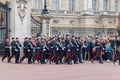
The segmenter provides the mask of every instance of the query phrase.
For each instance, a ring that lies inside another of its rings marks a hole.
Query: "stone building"
[[[22,41],[24,37],[29,36],[27,37],[36,36],[54,36],[60,34],[69,34],[79,36],[93,35],[94,36],[103,34],[107,36],[109,34],[116,34],[117,24],[118,20],[117,17],[120,10],[120,0],[46,0],[47,8],[49,11],[49,17],[50,17],[47,21],[41,14],[42,10],[44,7],[44,0],[6,0],[8,2],[2,2],[5,4],[7,3],[8,9],[8,28],[7,33],[8,31],[8,37],[14,37],[12,36],[19,37]],[[0,0],[1,2],[5,0]]]

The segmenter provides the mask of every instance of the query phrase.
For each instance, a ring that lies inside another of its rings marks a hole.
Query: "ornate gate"
[[[4,47],[5,38],[9,37],[8,36],[8,8],[7,4],[3,3],[0,3],[0,54],[3,53],[4,48],[3,45]]]

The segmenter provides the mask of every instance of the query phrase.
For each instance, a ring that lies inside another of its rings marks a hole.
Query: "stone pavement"
[[[58,65],[52,64],[42,64],[44,65],[38,64],[26,64],[26,62],[25,62],[22,64],[7,63],[6,61],[2,62],[0,60],[0,80],[120,80],[120,67],[117,62],[116,65],[113,65],[112,62],[105,62],[104,64],[100,64],[97,62],[96,62],[93,64],[90,63],[92,62],[87,61],[86,60],[84,64],[78,64],[68,65],[62,64]]]

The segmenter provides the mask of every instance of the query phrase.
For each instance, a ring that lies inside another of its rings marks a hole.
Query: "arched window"
[[[108,0],[104,0],[103,3],[103,11],[105,11],[106,13],[108,6]]]
[[[114,3],[114,8],[115,12],[118,12],[118,0],[115,0]]]
[[[40,9],[41,7],[40,8],[41,4],[40,6],[40,0],[36,0],[36,9]]]
[[[69,11],[74,11],[75,9],[75,0],[69,0]]]
[[[59,0],[52,0],[53,2],[52,1],[53,5],[53,9],[52,7],[53,10],[58,10],[59,8]]]
[[[96,0],[92,0],[92,8],[95,13],[96,10]]]

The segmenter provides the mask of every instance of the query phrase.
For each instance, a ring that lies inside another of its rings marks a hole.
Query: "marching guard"
[[[5,45],[4,56],[2,58],[2,63],[6,57],[8,57],[8,61],[9,63],[10,51],[10,43],[8,38],[6,38],[5,41]]]

